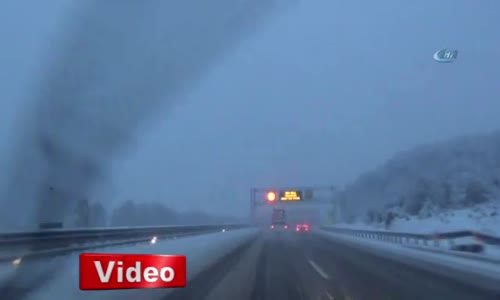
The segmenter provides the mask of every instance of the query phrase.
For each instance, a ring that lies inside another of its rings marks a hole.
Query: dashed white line
[[[316,264],[313,260],[309,259],[308,260],[309,264],[313,267],[318,274],[325,279],[329,279],[329,275]]]

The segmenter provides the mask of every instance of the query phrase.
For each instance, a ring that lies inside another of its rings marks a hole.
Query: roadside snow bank
[[[365,230],[384,230],[397,232],[418,233],[428,233],[445,232],[461,230],[471,230],[480,232],[491,235],[500,236],[500,202],[495,201],[475,206],[471,208],[467,208],[450,211],[444,211],[426,218],[415,216],[396,217],[390,226],[386,229],[385,224],[380,223],[372,224],[359,223],[347,224],[339,224],[335,227]]]
[[[91,251],[101,253],[125,253],[186,255],[188,263],[188,285],[190,279],[203,270],[213,262],[222,257],[228,254],[237,247],[257,235],[257,230],[253,229],[243,229],[218,233],[214,233],[192,237],[188,237],[175,240],[158,241],[155,245],[145,244],[108,248],[100,250]],[[52,260],[46,263],[56,263],[60,264],[59,272],[51,282],[38,291],[26,299],[29,300],[46,300],[61,299],[84,300],[94,300],[105,299],[110,300],[141,299],[159,299],[171,290],[165,289],[138,290],[86,291],[79,290],[79,253],[66,257]]]

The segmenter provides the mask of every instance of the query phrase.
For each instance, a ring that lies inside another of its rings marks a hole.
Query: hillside
[[[496,217],[498,213],[497,208],[500,201],[500,130],[492,133],[476,136],[459,137],[442,143],[419,146],[409,151],[401,152],[378,168],[361,176],[351,184],[345,187],[339,194],[342,204],[344,221],[349,223],[382,224],[388,223],[395,224],[412,220],[435,220],[438,215],[441,219],[445,215],[451,217],[452,212],[468,210],[472,212],[480,209],[482,217]],[[451,218],[441,224],[462,222],[464,226],[468,221]],[[389,214],[396,218],[391,218],[387,221]]]

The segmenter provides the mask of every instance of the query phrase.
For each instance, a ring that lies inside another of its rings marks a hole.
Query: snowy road
[[[454,299],[458,300],[479,299],[500,299],[500,270],[495,266],[464,261],[457,258],[442,256],[373,241],[364,241],[324,232],[315,231],[308,234],[296,234],[292,232],[282,234],[260,233],[252,228],[230,232],[216,233],[147,245],[110,248],[100,252],[183,254],[188,255],[188,287],[184,289],[131,290],[88,292],[78,291],[78,276],[77,255],[52,260],[49,264],[58,265],[59,274],[46,286],[26,299],[30,300],[61,299],[92,300],[124,300],[149,299],[156,300],[182,299],[231,300],[302,299],[323,300],[354,299],[358,300],[407,299]]]
[[[292,233],[280,235],[264,235],[250,247],[225,263],[221,264],[195,281],[186,289],[165,297],[161,300],[205,299],[210,300],[230,299],[249,300],[284,299],[289,300],[301,299],[322,300],[354,299],[358,300],[415,299],[441,300],[446,299],[466,300],[499,299],[500,293],[473,285],[475,273],[471,275],[470,282],[455,279],[423,269],[416,265],[411,265],[348,243],[325,234],[297,235]]]

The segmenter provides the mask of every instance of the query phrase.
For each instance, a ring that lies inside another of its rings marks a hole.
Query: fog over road
[[[101,1],[93,0],[76,4],[65,28],[54,45],[43,74],[39,74],[37,89],[30,94],[33,98],[24,116],[20,118],[10,173],[3,205],[9,207],[8,211],[2,210],[1,228],[33,228],[40,221],[63,220],[77,200],[87,197],[93,185],[106,176],[111,162],[131,145],[141,132],[148,129],[148,122],[156,117],[165,118],[182,93],[192,87],[213,66],[214,62],[223,57],[243,39],[257,30],[264,17],[281,10],[291,3],[283,1],[219,1],[215,4],[204,1]]]

